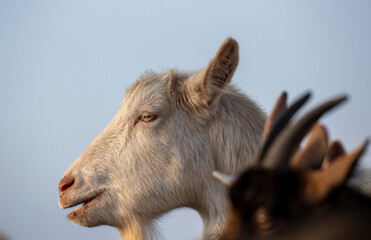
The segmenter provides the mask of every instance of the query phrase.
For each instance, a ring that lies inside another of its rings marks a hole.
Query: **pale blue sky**
[[[350,95],[350,102],[326,117],[324,121],[329,128],[331,138],[342,138],[347,149],[353,148],[371,134],[371,2],[334,0],[288,1],[172,1],[66,0],[62,1],[40,0],[0,0],[0,109],[2,114],[0,120],[0,229],[13,239],[118,239],[118,232],[110,226],[88,229],[70,223],[66,216],[69,211],[59,210],[57,184],[64,172],[84,150],[112,118],[118,109],[126,89],[146,70],[162,71],[174,67],[184,70],[200,69],[205,66],[225,38],[231,36],[237,39],[240,45],[240,64],[232,81],[268,111],[281,91],[287,89],[292,99],[309,89],[315,94],[309,106],[342,92]],[[161,224],[166,239],[196,239],[203,224],[194,212],[182,211],[168,216]],[[363,166],[371,166],[370,150],[363,159]]]

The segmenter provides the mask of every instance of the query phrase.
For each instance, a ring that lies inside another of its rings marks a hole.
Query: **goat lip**
[[[85,200],[77,202],[73,205],[69,206],[70,207],[76,206],[80,204],[82,204],[82,206],[75,210],[71,212],[68,216],[69,219],[73,219],[91,207],[96,203],[100,201],[104,192],[102,191],[103,192],[99,192],[95,195],[88,197],[90,198],[85,198]]]
[[[77,206],[78,205],[83,204],[83,206],[87,205],[88,204],[97,198],[105,192],[103,191],[96,191],[94,192],[86,195],[86,196],[79,198],[76,200],[75,201],[66,203],[60,198],[60,205],[62,209],[65,209]]]

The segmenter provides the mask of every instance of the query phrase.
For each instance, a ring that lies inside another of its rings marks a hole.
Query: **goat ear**
[[[340,155],[337,160],[336,158],[333,162],[328,168],[314,171],[306,175],[304,180],[305,184],[304,190],[304,194],[307,201],[313,203],[318,202],[325,199],[332,191],[340,186],[345,183],[350,173],[354,167],[357,161],[364,152],[369,142],[368,139],[365,143],[351,153]]]
[[[239,55],[238,51],[239,47],[237,41],[231,38],[227,38],[224,42],[219,49],[215,57],[209,62],[208,66],[199,73],[192,76],[187,80],[186,84],[186,88],[187,94],[191,103],[195,105],[202,105],[207,106],[211,104],[220,94],[224,88],[230,81],[237,67],[239,59]]]
[[[327,151],[328,139],[326,130],[323,126],[319,125],[315,125],[312,130],[311,134],[305,147],[294,155],[290,161],[290,167],[296,169],[307,169],[316,168],[321,166],[324,159]]]
[[[218,171],[213,171],[212,174],[215,178],[225,185],[229,187],[229,186],[233,185],[232,184],[235,180],[236,179],[232,176],[222,173]]]
[[[331,143],[330,141],[327,151],[326,156],[322,164],[322,169],[325,169],[329,167],[335,160],[339,159],[339,156],[345,154],[345,152],[344,148],[340,142],[338,141],[332,141]]]

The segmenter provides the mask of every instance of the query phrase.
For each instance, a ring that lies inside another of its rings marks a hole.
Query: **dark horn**
[[[288,167],[288,163],[290,159],[297,149],[300,143],[304,137],[311,128],[316,121],[325,113],[347,99],[346,95],[333,100],[327,101],[303,116],[295,123],[288,127],[283,130],[276,140],[268,150],[265,155],[266,155],[263,161],[263,167],[271,169],[273,168],[284,169]]]
[[[275,105],[270,113],[267,118],[264,127],[262,137],[261,147],[264,146],[268,136],[272,130],[274,126],[280,118],[287,110],[287,92],[285,91],[283,92],[282,92],[280,96],[276,102]]]
[[[263,159],[264,159],[266,153],[277,136],[286,126],[295,113],[307,102],[311,95],[309,92],[300,97],[297,101],[296,101],[283,113],[279,119],[274,125],[263,145],[257,159],[258,159],[259,163]]]

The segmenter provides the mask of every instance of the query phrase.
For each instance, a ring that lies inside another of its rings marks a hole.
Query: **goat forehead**
[[[133,109],[133,108],[139,111],[144,110],[156,112],[156,111],[160,112],[164,110],[168,105],[171,101],[175,101],[172,95],[175,94],[178,96],[178,87],[189,78],[193,74],[197,72],[186,73],[188,72],[180,72],[176,70],[172,70],[160,74],[156,74],[152,72],[148,72],[144,75],[130,87],[127,91],[126,95],[123,100],[122,106],[127,110]]]
[[[165,82],[159,76],[153,75],[145,76],[133,84],[133,86],[127,91],[126,95],[123,100],[122,106],[127,110],[131,110],[144,111],[142,110],[151,111],[160,111],[166,106],[168,101],[167,92],[167,87]]]

